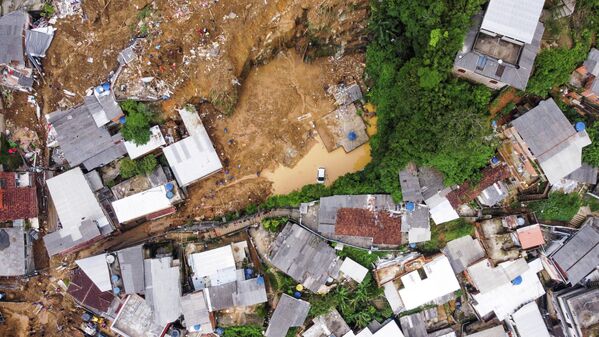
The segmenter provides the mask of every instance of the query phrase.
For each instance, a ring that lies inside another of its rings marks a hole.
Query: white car
[[[326,173],[325,168],[321,167],[317,169],[317,183],[322,184],[324,184],[326,179]]]

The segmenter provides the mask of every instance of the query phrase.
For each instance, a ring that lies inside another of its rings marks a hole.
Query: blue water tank
[[[215,329],[216,334],[219,334],[217,335],[222,336],[224,333],[224,329],[219,327]]]
[[[495,165],[499,163],[499,159],[495,156],[493,158],[492,156],[491,162],[494,166]]]
[[[416,243],[410,243],[409,246],[410,248],[415,249],[417,247]]]
[[[168,191],[172,191],[174,188],[174,184],[172,183],[169,183],[165,184],[165,189]]]
[[[197,324],[193,326],[194,331],[200,331],[201,329],[201,324]]]
[[[522,280],[522,276],[518,276],[510,282],[514,285],[519,285],[521,284],[523,279]]]
[[[126,122],[126,118],[127,117],[123,116],[119,118],[119,123],[121,124],[125,124]]]
[[[585,130],[586,128],[586,126],[584,122],[578,122],[575,124],[575,128],[577,132],[580,132]]]
[[[295,291],[297,292],[294,292],[294,296],[296,299],[300,299],[301,297],[301,293],[299,291]]]
[[[180,331],[176,329],[172,329],[169,333],[171,336],[172,337],[179,337],[181,336],[181,332]]]
[[[262,285],[264,284],[264,280],[263,276],[258,276],[257,279],[257,283],[258,285]]]
[[[104,83],[103,82],[102,87],[104,91],[109,91],[110,89],[110,83],[108,82]]]
[[[253,270],[250,268],[245,268],[244,271],[246,281],[247,279],[251,279],[253,275]]]
[[[357,135],[354,131],[350,131],[348,134],[348,139],[351,141],[355,141],[357,139]]]
[[[172,199],[174,197],[174,193],[172,191],[168,191],[166,194],[166,196],[168,199]]]
[[[97,86],[95,89],[95,91],[99,94],[103,93],[104,92],[104,88],[100,85],[101,86]]]
[[[405,206],[407,211],[411,212],[415,210],[415,203],[413,202],[406,202],[406,205]]]
[[[118,275],[115,274],[111,276],[112,283],[113,282],[118,282],[120,278]]]
[[[113,290],[114,295],[119,295],[121,291],[120,287],[115,287]]]

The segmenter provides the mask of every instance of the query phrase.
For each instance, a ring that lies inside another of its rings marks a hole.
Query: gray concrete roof
[[[36,57],[45,57],[47,49],[48,49],[53,39],[54,34],[49,34],[45,32],[37,30],[26,30],[26,36],[25,40],[26,50],[27,54]]]
[[[210,313],[208,309],[204,293],[202,290],[198,292],[192,293],[181,297],[181,305],[186,327],[189,328],[196,325],[201,325],[203,333],[211,332],[213,330],[210,318]]]
[[[297,327],[302,325],[307,317],[310,307],[310,303],[299,299],[296,299],[288,295],[283,294],[280,299],[272,316],[265,334],[268,337],[285,337],[288,331],[292,327]]]
[[[463,49],[458,53],[454,62],[455,67],[466,69],[481,75],[507,84],[518,89],[524,90],[532,72],[535,58],[540,48],[540,44],[544,31],[544,27],[542,23],[538,23],[531,43],[524,44],[518,62],[518,66],[511,65],[504,62],[501,64],[495,59],[488,55],[484,55],[473,50],[476,39],[479,33],[479,29],[482,18],[482,12],[474,17],[474,24],[466,36]]]
[[[469,334],[465,336],[472,337],[507,337],[507,335],[504,330],[503,326],[499,325],[473,334]]]
[[[599,293],[599,289],[583,288],[585,287],[575,288],[571,287],[555,293],[554,296],[558,299],[560,319],[565,331],[571,329],[576,330],[579,336],[583,336],[582,331],[587,329],[595,325],[599,322]],[[566,326],[566,322],[565,317],[569,321],[571,326]]]
[[[590,218],[576,234],[551,256],[552,260],[558,265],[560,270],[564,272],[566,279],[573,285],[578,283],[582,280],[599,265],[599,218]]]
[[[589,53],[587,59],[583,64],[588,72],[596,76],[599,76],[599,50],[595,48],[592,48]]]
[[[317,317],[313,319],[314,325],[307,330],[302,333],[302,337],[318,337],[343,336],[352,330],[350,328],[343,318],[335,308],[328,312],[328,313]]]
[[[233,299],[233,295],[236,291],[237,287],[236,282],[230,282],[228,283],[208,288],[208,292],[210,300],[210,303],[212,310],[217,311],[229,308],[233,308],[235,305]]]
[[[477,198],[481,204],[491,207],[494,206],[503,200],[508,196],[508,191],[506,186],[504,182],[500,181],[488,187],[482,191]]]
[[[275,241],[271,246],[270,259],[273,265],[313,292],[317,292],[326,282],[329,277],[337,277],[341,262],[337,256],[334,249],[324,240],[295,224],[288,223],[278,236]]]
[[[138,245],[117,251],[117,255],[120,266],[122,280],[124,288],[124,292],[128,294],[136,293],[143,294],[145,290],[144,275],[144,266],[143,245]]]
[[[58,254],[84,243],[92,240],[102,235],[96,223],[89,219],[84,220],[78,228],[81,235],[77,239],[73,240],[73,236],[69,235],[63,237],[64,233],[60,230],[46,234],[43,238],[48,254],[51,256]]]
[[[416,167],[407,168],[399,172],[399,176],[402,195],[403,201],[410,201],[418,203],[424,200],[421,189],[420,183],[418,177],[418,173]]]
[[[153,316],[152,309],[143,298],[135,294],[131,294],[126,300],[123,306],[119,311],[116,318],[111,325],[111,330],[112,330],[126,337],[159,337],[165,326],[161,325],[154,321]]]
[[[91,170],[98,167],[109,163],[123,156],[127,153],[120,133],[112,137],[106,128],[97,126],[93,116],[94,111],[102,108],[98,102],[94,103],[94,98],[90,96],[92,98],[85,98],[86,103],[65,111],[57,111],[52,113],[47,116],[48,121],[54,128],[57,134],[57,140],[63,152],[66,159],[69,163],[73,167],[83,163],[87,170]]]
[[[583,183],[588,184],[594,185],[597,183],[598,169],[597,167],[593,167],[589,164],[583,163],[581,167],[570,174],[565,178],[572,180]]]
[[[18,62],[20,66],[25,66],[24,52],[23,48],[24,40],[24,32],[29,23],[29,15],[23,11],[16,11],[0,17],[0,64],[9,64],[14,61]]]
[[[145,298],[147,303],[153,310],[154,321],[160,325],[164,326],[178,319],[181,314],[181,295],[180,272],[179,266],[174,263],[172,257],[164,257],[162,258],[148,259],[144,260],[145,276]]]
[[[419,313],[401,317],[400,320],[401,329],[406,337],[429,337],[426,329],[425,320],[423,313],[419,311]]]
[[[479,241],[468,235],[448,242],[442,251],[448,258],[455,273],[461,273],[469,266],[485,257],[485,252]]]
[[[230,308],[250,306],[266,302],[267,300],[267,296],[264,281],[259,282],[257,277],[252,279],[244,280],[239,280],[221,285],[210,287],[208,289],[209,296],[212,310],[217,311]]]
[[[442,173],[437,170],[433,168],[427,167],[420,167],[418,170],[418,176],[419,182],[424,200],[427,200],[439,192],[445,189],[444,183],[444,179]]]
[[[0,261],[2,261],[2,266],[0,269],[0,276],[19,276],[24,275],[33,270],[32,251],[31,243],[29,244],[28,234],[24,232],[23,228],[17,227],[15,228],[1,228],[0,231],[7,240],[8,242],[8,247],[0,250]]]

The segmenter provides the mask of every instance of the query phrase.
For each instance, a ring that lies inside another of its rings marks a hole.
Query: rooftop
[[[550,336],[541,313],[537,305],[534,301],[525,305],[517,311],[511,317],[518,333],[519,337],[550,337]]]
[[[343,208],[358,209],[367,209],[371,211],[376,211],[395,210],[397,207],[390,195],[380,195],[338,195],[320,198],[320,207],[318,217],[318,231],[324,233],[334,233],[337,222],[338,210]]]
[[[112,292],[108,291],[101,291],[86,274],[83,270],[78,268],[73,273],[71,277],[67,292],[79,303],[86,307],[90,308],[101,314],[107,312],[114,298]]]
[[[280,299],[271,318],[265,334],[266,337],[285,337],[288,331],[292,327],[297,327],[302,325],[307,317],[310,307],[310,303],[299,299],[296,299],[288,295],[283,294]]]
[[[586,131],[577,132],[552,98],[541,102],[538,106],[511,122],[538,161],[550,183],[554,184],[580,167],[582,162],[582,148],[592,143]]]
[[[502,325],[500,325],[472,334],[465,335],[471,337],[507,337],[507,335]]]
[[[197,291],[198,290],[210,286],[216,286],[232,282],[236,280],[236,265],[231,244],[226,246],[197,253],[190,254],[188,257],[188,263],[193,273],[192,278]]]
[[[599,76],[599,50],[595,48],[592,48],[589,53],[587,58],[584,63],[584,67],[586,68],[587,72],[595,76]]]
[[[461,273],[469,266],[485,257],[485,252],[480,243],[477,239],[474,239],[468,235],[448,242],[446,246],[442,251],[448,258],[451,265],[455,273]]]
[[[561,247],[556,252],[551,255],[551,259],[555,264],[567,282],[573,285],[578,283],[596,268],[599,263],[599,218],[589,218],[578,232]]]
[[[404,337],[404,335],[397,324],[395,320],[389,320],[388,322],[384,323],[384,325],[378,329],[372,329],[368,327],[360,331],[359,333],[355,334],[351,331],[342,337]]]
[[[523,258],[521,258],[516,260],[503,263],[496,267],[492,266],[489,260],[485,259],[467,268],[467,272],[472,284],[482,293],[489,292],[503,285],[508,284],[528,270],[529,266]]]
[[[193,332],[209,333],[213,331],[210,315],[206,301],[205,295],[203,291],[199,291],[181,297],[181,303],[182,313],[184,317],[186,327],[188,331]]]
[[[346,276],[350,278],[359,283],[361,283],[364,279],[368,273],[368,269],[360,264],[356,262],[348,257],[346,257],[343,262],[340,268],[340,272],[341,272]]]
[[[0,172],[0,222],[10,221],[20,219],[36,218],[38,214],[38,209],[37,190],[32,175],[28,173]]]
[[[77,166],[81,164],[88,170],[103,166],[125,155],[126,151],[122,137],[119,133],[113,135],[103,126],[97,126],[97,119],[101,125],[106,118],[107,112],[103,107],[95,96],[88,96],[84,98],[84,103],[74,108],[63,111],[57,111],[47,115],[48,124],[51,124],[56,134],[56,138],[65,157],[71,167]]]
[[[23,31],[29,27],[29,15],[23,11],[15,11],[0,17],[0,43],[3,47],[0,53],[0,64],[10,64],[16,61],[19,65],[23,67],[25,66],[25,62],[23,46]]]
[[[261,277],[244,280],[243,275],[243,270],[239,270],[236,272],[242,276],[235,281],[220,285],[208,287],[207,293],[209,296],[210,302],[209,306],[211,311],[217,311],[237,307],[243,307],[250,306],[266,302],[267,297],[264,279]]]
[[[165,327],[156,323],[153,318],[152,308],[149,306],[143,298],[136,294],[133,294],[128,296],[111,325],[111,330],[125,337],[160,337]]]
[[[76,260],[75,262],[77,265],[98,288],[101,291],[111,291],[112,289],[110,274],[106,260],[106,254],[100,254],[98,255],[92,256],[82,259]]]
[[[180,271],[177,260],[173,261],[172,257],[162,257],[164,258],[148,259],[144,260],[145,276],[145,291],[146,301],[153,311],[153,318],[156,323],[161,326],[165,326],[169,323],[173,322],[178,319],[181,314],[181,294]]]
[[[580,183],[593,185],[597,184],[597,179],[599,171],[597,167],[592,167],[590,164],[582,163],[581,167],[577,169],[564,178],[566,179],[573,180]]]
[[[351,331],[349,327],[343,318],[336,309],[332,309],[331,311],[324,315],[319,316],[313,319],[313,325],[308,329],[302,333],[302,337],[319,337],[342,336]]]
[[[45,181],[61,224],[62,228],[52,233],[46,235],[44,238],[48,252],[51,256],[68,250],[98,237],[109,233],[113,230],[107,218],[103,212],[80,168],[77,167]]]
[[[335,228],[335,235],[342,235],[372,238],[373,244],[396,245],[400,245],[402,236],[401,231],[401,216],[391,214],[387,211],[371,211],[367,209],[349,208],[340,208],[337,212],[337,220]]]
[[[527,249],[537,247],[545,244],[545,242],[541,228],[539,224],[528,226],[517,229],[517,235],[521,245],[522,249]]]
[[[164,138],[160,129],[160,126],[157,125],[150,128],[151,135],[150,139],[147,143],[142,145],[138,145],[131,141],[125,141],[124,144],[128,154],[131,159],[135,159],[143,156],[167,144]]]
[[[400,171],[399,175],[402,197],[404,201],[409,201],[419,203],[425,200],[422,194],[422,189],[419,181],[418,174],[418,170],[414,164],[409,164],[405,169]]]
[[[558,312],[563,329],[567,332],[569,336],[578,337],[584,337],[583,331],[596,325],[599,324],[599,302],[595,299],[599,298],[599,289],[585,288],[580,287],[574,288],[570,287],[558,292],[553,293],[557,300],[558,308]]]
[[[163,149],[164,154],[180,186],[185,187],[222,169],[222,165],[205,128],[201,121],[195,109],[189,108],[178,110],[180,116],[189,134],[189,136]]]
[[[545,0],[529,0],[525,1],[513,0],[491,0],[486,11],[481,27],[481,29],[504,36],[529,44],[533,41],[535,32],[544,4]]]
[[[453,293],[461,288],[457,280],[447,257],[443,255],[439,255],[429,262],[421,269],[413,271],[401,277],[401,281],[403,288],[398,291],[406,310],[410,310],[434,301],[440,298]]]
[[[493,57],[494,59],[501,60],[510,64],[516,65],[523,47],[522,45],[506,40],[500,36],[490,35],[483,32],[479,32],[474,44],[473,48],[476,52]]]
[[[145,290],[144,273],[144,262],[143,245],[139,245],[123,249],[116,252],[121,272],[121,277],[123,284],[125,294],[131,294],[136,293],[143,294]]]
[[[0,228],[0,261],[4,261],[0,270],[0,277],[5,276],[19,276],[27,274],[34,269],[32,254],[33,253],[28,234],[20,227],[16,227],[12,228]]]
[[[167,190],[167,184],[151,188],[145,191],[134,194],[112,202],[112,206],[119,222],[120,223],[125,223],[171,208],[175,202],[179,200],[179,196],[174,193],[170,199],[168,193],[173,192]]]
[[[495,188],[494,185],[510,177],[510,171],[508,166],[503,163],[499,165],[486,167],[482,172],[482,178],[475,186],[471,186],[470,182],[465,182],[456,189],[450,192],[447,197],[454,208],[456,208],[463,204],[469,203],[486,192],[488,197],[491,196],[487,190],[489,188]],[[506,193],[502,193],[502,197],[506,197]]]
[[[341,263],[334,249],[324,240],[295,224],[288,223],[277,237],[275,241],[271,246],[270,259],[274,266],[304,285],[308,289],[314,292],[318,292],[321,287],[325,285],[329,277],[337,278]],[[318,261],[317,265],[313,261]]]

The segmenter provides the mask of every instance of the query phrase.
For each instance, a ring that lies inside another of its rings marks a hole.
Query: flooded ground
[[[278,167],[273,171],[267,170],[261,174],[273,183],[272,188],[273,194],[286,194],[298,189],[305,185],[316,183],[316,175],[318,167],[324,167],[326,170],[326,186],[330,185],[338,178],[348,173],[356,172],[361,170],[371,161],[370,148],[370,143],[362,145],[351,152],[347,154],[341,147],[329,153],[320,137],[316,137],[317,142],[301,160],[296,165],[291,168],[283,166]],[[369,126],[367,131],[370,137],[376,133],[376,117],[368,121]]]

